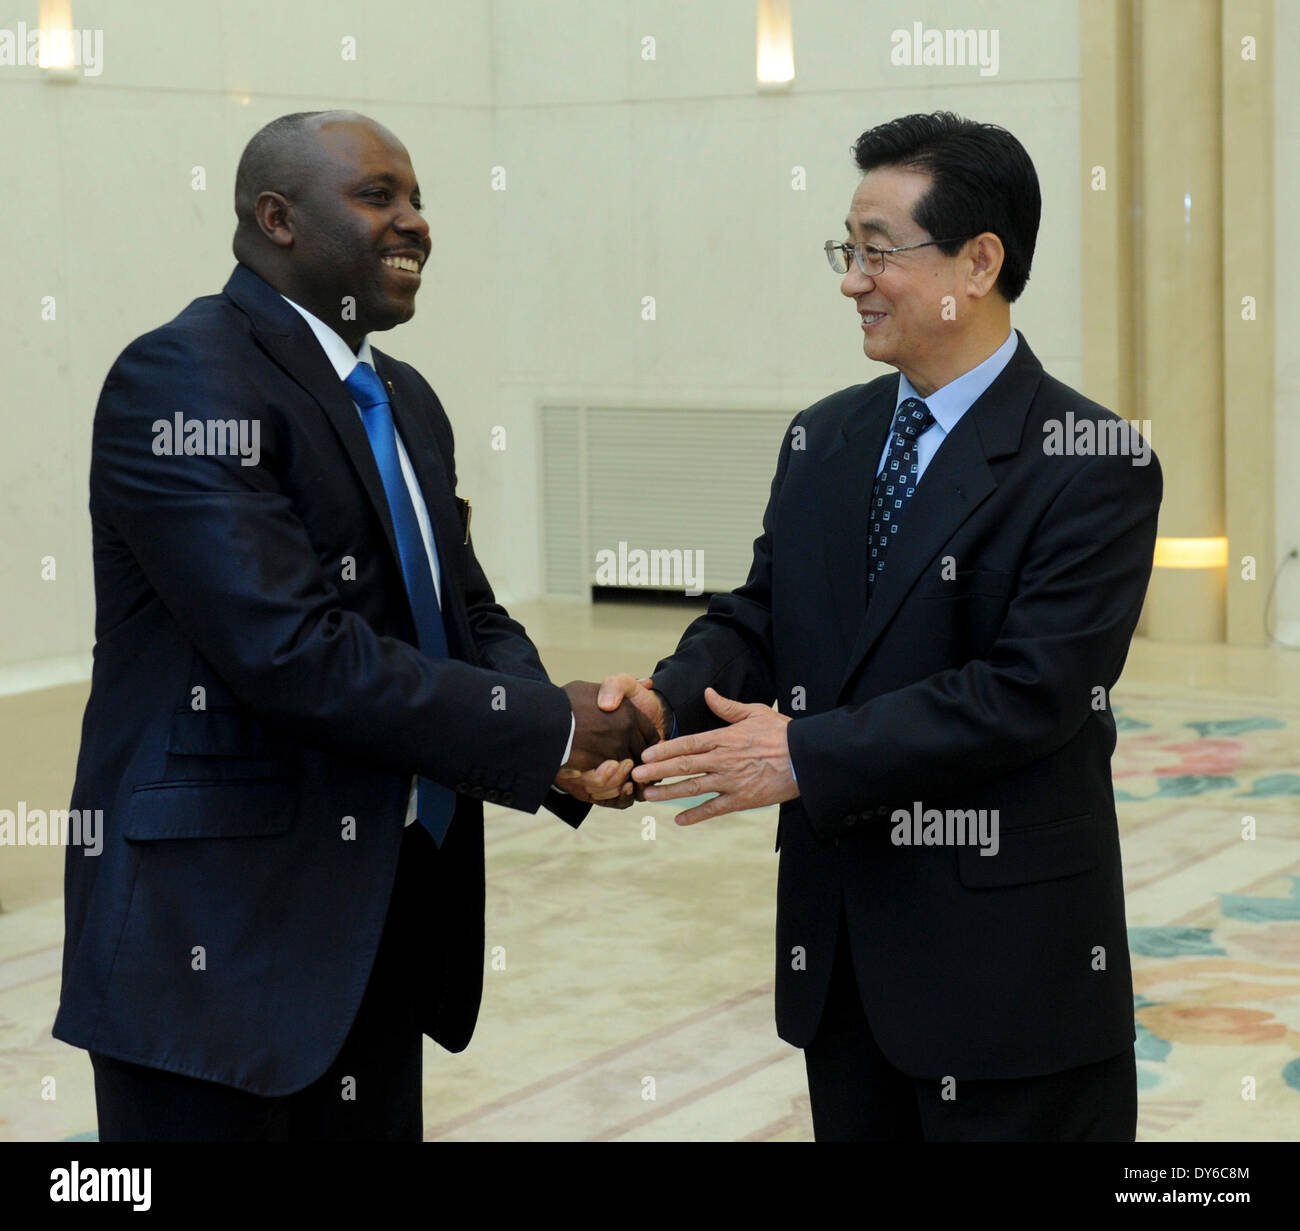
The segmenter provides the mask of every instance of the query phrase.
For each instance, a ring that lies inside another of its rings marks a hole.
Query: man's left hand
[[[766,806],[799,796],[788,749],[787,730],[790,719],[761,704],[743,704],[723,697],[710,687],[703,695],[711,711],[728,722],[729,726],[652,745],[642,753],[643,764],[633,769],[631,778],[640,785],[683,775],[697,775],[680,782],[644,788],[644,798],[651,803],[694,796],[709,791],[719,792],[715,797],[676,817],[677,824],[687,825],[732,812]]]
[[[635,802],[635,786],[629,776],[634,763],[630,758],[623,761],[608,760],[594,769],[584,772],[573,769],[561,768],[553,784],[583,802],[609,808],[626,809]]]

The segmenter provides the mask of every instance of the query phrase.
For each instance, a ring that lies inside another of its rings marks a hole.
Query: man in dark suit
[[[105,810],[103,854],[67,853],[64,977],[54,1036],[91,1051],[102,1140],[421,1139],[421,1034],[456,1052],[468,1045],[480,1005],[484,943],[483,800],[579,824],[588,807],[552,786],[562,765],[577,773],[616,758],[626,770],[655,732],[631,705],[613,715],[597,708],[594,685],[553,686],[524,630],[498,605],[472,550],[468,503],[457,498],[452,429],[435,393],[415,369],[372,348],[367,335],[410,319],[431,243],[408,153],[391,133],[361,115],[310,112],[274,120],[248,143],[236,179],[236,268],[226,287],[130,345],[110,370],[96,412],[90,477],[96,595],[96,656],[71,806]]]
[[[635,781],[697,776],[644,790],[650,801],[719,793],[678,818],[686,824],[740,809],[779,803],[776,1015],[780,1036],[805,1050],[814,1127],[818,1140],[1133,1139],[1136,1125],[1135,1038],[1117,826],[1109,766],[1117,732],[1109,705],[1149,581],[1161,488],[1160,469],[1144,440],[1112,414],[1046,374],[1009,314],[1028,277],[1041,209],[1037,177],[1025,149],[1005,130],[944,114],[907,116],[864,133],[854,149],[862,178],[847,216],[848,243],[826,247],[860,316],[864,353],[900,372],[838,392],[796,416],[783,443],[749,578],[736,592],[716,597],[648,680],[612,676],[601,691],[603,705],[631,697],[672,741],[648,749]]]

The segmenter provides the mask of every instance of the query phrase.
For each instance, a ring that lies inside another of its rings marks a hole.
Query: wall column
[[[1220,12],[1218,0],[1143,0],[1135,6],[1137,228],[1137,400],[1141,417],[1151,419],[1151,441],[1162,463],[1165,489],[1159,528],[1162,538],[1220,538],[1226,534],[1223,409],[1223,347]],[[1147,636],[1164,641],[1221,642],[1225,632],[1225,571],[1221,568],[1155,568],[1149,588],[1145,616]]]
[[[1236,0],[1223,6],[1221,38],[1222,74],[1223,294],[1226,532],[1229,542],[1227,577],[1227,640],[1232,644],[1267,645],[1264,609],[1275,567],[1274,348],[1276,306],[1274,302],[1273,104],[1272,83],[1273,53],[1272,0]],[[1243,565],[1244,557],[1253,558],[1253,580]]]

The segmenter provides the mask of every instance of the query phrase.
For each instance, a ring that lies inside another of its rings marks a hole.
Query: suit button
[[[849,814],[844,819],[844,824],[846,828],[852,828],[857,822],[858,817],[854,814]]]
[[[485,799],[489,802],[496,803],[499,799],[499,793],[494,789],[488,789],[485,793]]]
[[[512,792],[508,791],[500,792],[499,802],[506,807],[512,806],[514,797]]]
[[[458,793],[467,793],[471,790],[469,783],[462,781],[455,785],[454,790]]]
[[[889,809],[888,805],[881,804],[877,806],[875,810],[876,814],[882,817],[888,815]]]

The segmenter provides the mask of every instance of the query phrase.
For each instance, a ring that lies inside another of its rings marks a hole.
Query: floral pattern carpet
[[[811,1140],[803,1055],[776,1038],[772,1017],[771,924],[775,898],[774,808],[743,814],[724,824],[677,830],[662,807],[658,842],[642,841],[642,826],[611,818],[574,832],[542,818],[489,809],[489,937],[512,953],[507,971],[490,971],[474,1046],[455,1057],[426,1044],[425,1121],[429,1140]],[[1113,762],[1134,976],[1139,1082],[1139,1140],[1189,1141],[1294,1140],[1300,1137],[1300,705],[1121,688],[1115,700],[1119,740]],[[84,1054],[50,1038],[61,957],[62,903],[58,892],[0,918],[0,1140],[94,1140],[95,1115],[91,1073]],[[661,1097],[643,1101],[645,1074],[656,1074]]]
[[[1140,1101],[1140,1140],[1292,1140],[1300,1136],[1300,709],[1269,704],[1266,713],[1237,701],[1184,700],[1126,694],[1115,710],[1120,736],[1112,767],[1125,868],[1130,944],[1134,974]]]

